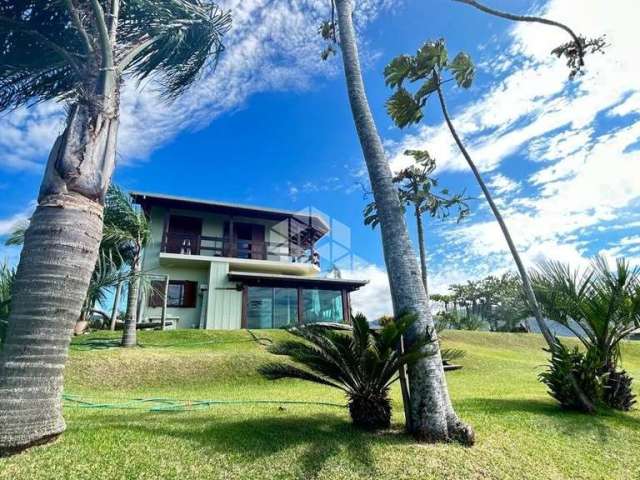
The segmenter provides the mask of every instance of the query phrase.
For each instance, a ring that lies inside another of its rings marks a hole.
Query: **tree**
[[[421,271],[421,276],[424,287],[428,292],[427,277],[427,268],[423,216],[426,212],[433,218],[445,219],[449,216],[452,209],[457,208],[458,222],[469,214],[469,209],[466,202],[470,199],[464,196],[464,192],[460,194],[450,195],[448,189],[443,189],[440,193],[436,193],[432,190],[438,186],[438,181],[432,174],[436,167],[436,162],[427,151],[413,150],[408,150],[404,153],[413,157],[416,163],[403,169],[393,176],[393,181],[397,187],[400,200],[403,206],[411,206],[416,220]],[[364,209],[365,225],[371,225],[374,229],[378,222],[377,208],[375,202],[371,202]]]
[[[132,274],[128,282],[127,304],[125,318],[122,341],[122,347],[132,347],[137,345],[136,335],[137,329],[137,304],[140,286],[141,258],[143,249],[148,244],[151,234],[149,222],[145,214],[134,205],[129,195],[117,186],[113,186],[107,193],[104,224],[104,242],[119,251],[126,250],[129,268]]]
[[[2,347],[6,331],[8,317],[10,312],[11,300],[11,291],[15,276],[15,270],[11,268],[4,262],[0,267],[0,350]]]
[[[283,363],[270,363],[258,368],[263,377],[273,380],[288,378],[300,379],[336,388],[344,392],[349,400],[349,410],[354,425],[371,430],[389,428],[391,418],[391,402],[388,395],[390,386],[398,379],[397,373],[402,366],[413,364],[431,353],[422,347],[433,340],[426,336],[402,354],[395,348],[401,337],[415,320],[410,314],[385,323],[380,331],[373,331],[364,315],[358,314],[353,317],[353,328],[347,333],[324,326],[311,324],[302,327],[289,329],[289,332],[300,339],[280,341],[268,348],[270,353],[287,356],[299,364]]]
[[[445,100],[442,85],[450,80],[454,80],[459,87],[467,89],[472,85],[475,71],[474,66],[468,54],[460,52],[450,62],[444,40],[427,42],[420,48],[415,56],[402,55],[393,59],[385,69],[386,83],[396,90],[387,103],[387,110],[390,116],[400,128],[419,122],[423,117],[423,110],[431,94],[436,94],[446,123],[455,142],[466,161],[483,193],[500,227],[521,278],[524,292],[537,323],[551,351],[557,347],[557,340],[548,327],[539,306],[528,275],[505,222],[494,200],[478,169],[453,125]],[[578,383],[574,382],[575,392],[585,411],[592,412],[594,407],[584,393],[580,391]],[[405,81],[422,83],[415,93],[409,92],[404,86]],[[449,79],[442,79],[446,71],[453,76]]]
[[[62,101],[68,106],[65,131],[55,141],[48,160],[38,198],[38,204],[27,230],[12,295],[12,306],[4,348],[0,356],[0,450],[9,452],[47,441],[64,431],[65,425],[61,412],[62,374],[72,329],[80,313],[97,259],[102,232],[103,201],[114,169],[119,115],[120,88],[124,77],[142,79],[155,76],[168,99],[177,96],[191,84],[208,60],[217,57],[222,51],[221,37],[229,27],[230,17],[215,5],[198,0],[140,0],[123,2],[119,0],[42,0],[37,2],[22,0],[4,1],[0,5],[0,110],[42,101]]]
[[[570,408],[580,408],[574,401],[572,393],[566,389],[564,378],[566,374],[564,365],[569,364],[571,368],[578,371],[582,389],[589,394],[593,404],[604,403],[610,407],[622,410],[629,410],[635,402],[631,386],[632,378],[624,371],[618,370],[621,357],[620,342],[640,327],[640,268],[631,266],[625,259],[618,258],[612,271],[604,257],[596,257],[587,269],[574,269],[570,265],[557,262],[543,262],[532,274],[532,284],[546,316],[570,330],[584,346],[584,351],[561,349],[553,355],[550,367],[541,377],[554,397],[564,406]]]
[[[428,306],[428,299],[419,275],[419,267],[410,241],[401,203],[394,184],[392,174],[366,96],[360,65],[353,22],[353,0],[335,0],[337,14],[338,38],[343,61],[347,90],[355,125],[367,167],[373,195],[377,206],[385,260],[396,317],[405,312],[416,314],[417,319],[408,330],[405,339],[409,349],[428,333],[435,335],[435,325]],[[404,400],[410,404],[407,426],[417,439],[430,441],[446,441],[455,439],[467,444],[472,444],[474,440],[473,430],[458,419],[450,400],[438,344],[435,340],[423,349],[430,353],[409,368],[409,398]],[[336,31],[334,24],[331,30]]]

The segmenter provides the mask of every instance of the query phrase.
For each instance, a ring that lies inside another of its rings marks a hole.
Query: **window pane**
[[[297,323],[298,306],[297,297],[297,289],[293,288],[276,288],[274,291],[274,309],[273,313],[274,317],[273,322],[273,328],[279,328],[291,326]]]
[[[304,323],[333,322],[342,323],[344,320],[342,298],[342,292],[334,290],[304,289],[303,293]]]
[[[272,328],[273,322],[273,289],[266,287],[248,287],[247,314],[247,320],[248,328]]]
[[[167,302],[167,306],[178,307],[182,306],[183,300],[182,302],[183,296],[183,285],[178,283],[172,284],[170,283],[168,287]]]

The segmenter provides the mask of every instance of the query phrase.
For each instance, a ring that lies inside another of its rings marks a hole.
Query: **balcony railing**
[[[164,234],[160,252],[187,255],[198,255],[260,260],[267,260],[294,263],[307,263],[318,264],[317,256],[312,248],[303,248],[292,242],[285,241],[279,242],[256,241],[239,239],[234,241],[225,237],[220,237],[168,232]]]

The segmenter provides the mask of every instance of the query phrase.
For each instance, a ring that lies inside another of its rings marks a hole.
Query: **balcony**
[[[313,247],[301,247],[293,240],[286,240],[282,242],[274,242],[238,239],[232,240],[226,237],[208,236],[186,233],[168,232],[164,233],[160,253],[188,256],[221,257],[225,258],[299,264],[315,267],[319,267],[319,259]]]

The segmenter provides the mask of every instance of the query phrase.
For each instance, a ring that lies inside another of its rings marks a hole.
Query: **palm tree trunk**
[[[534,313],[534,316],[544,338],[551,350],[555,349],[557,345],[557,339],[551,332],[546,323],[534,292],[528,275],[505,222],[476,166],[465,147],[453,125],[448,112],[442,89],[440,85],[440,79],[436,76],[438,87],[437,91],[444,118],[451,133],[459,149],[463,155],[474,175],[499,225],[504,236],[521,278],[523,284],[523,288],[530,307]],[[594,405],[586,396],[579,387],[575,378],[572,378],[573,385],[585,411],[590,412],[596,411]]]
[[[340,40],[349,99],[354,121],[367,167],[380,221],[383,248],[395,313],[414,312],[418,317],[406,338],[408,345],[427,334],[433,335],[434,340],[428,348],[432,354],[409,369],[411,418],[407,420],[409,428],[418,439],[432,441],[446,441],[454,437],[466,443],[473,442],[473,431],[459,421],[450,402],[433,320],[429,310],[427,296],[419,275],[419,267],[409,237],[401,205],[392,179],[392,175],[366,96],[359,61],[352,16],[353,0],[336,0]]]
[[[110,324],[110,330],[113,331],[115,330],[117,318],[119,310],[121,292],[122,292],[123,283],[119,282],[116,288],[113,306],[111,315]]]
[[[0,453],[9,453],[49,440],[64,431],[65,425],[61,409],[64,367],[72,332],[81,312],[92,273],[96,264],[102,232],[103,199],[115,164],[115,148],[118,123],[118,105],[116,92],[106,98],[81,100],[69,111],[66,130],[55,142],[48,161],[38,200],[38,205],[26,232],[12,295],[12,306],[4,348],[0,354]]]
[[[140,284],[140,279],[139,275],[140,269],[140,261],[137,255],[133,262],[131,276],[129,283],[127,302],[127,306],[124,323],[122,340],[121,345],[124,347],[133,347],[137,346],[137,320],[138,300]]]
[[[427,272],[427,268],[425,247],[424,230],[423,226],[422,215],[418,207],[416,205],[415,211],[417,230],[418,235],[419,251],[421,271],[421,276],[424,287],[428,296]]]

